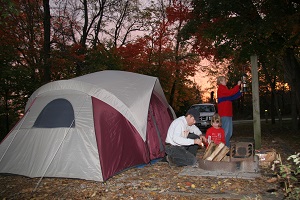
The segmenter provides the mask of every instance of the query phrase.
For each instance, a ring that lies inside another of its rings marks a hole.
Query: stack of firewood
[[[225,155],[231,150],[223,143],[219,143],[217,146],[214,142],[211,142],[205,151],[203,158],[203,160],[216,161],[229,161],[229,156]]]

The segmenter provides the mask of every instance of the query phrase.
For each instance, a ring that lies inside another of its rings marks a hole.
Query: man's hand
[[[205,143],[207,143],[207,138],[204,136],[200,136],[201,141]]]

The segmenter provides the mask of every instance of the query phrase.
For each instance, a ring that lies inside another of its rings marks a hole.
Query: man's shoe
[[[199,166],[198,162],[197,162],[191,166],[194,168],[198,168]]]
[[[170,167],[175,167],[178,166],[174,163],[172,158],[168,155],[167,154],[166,159]]]

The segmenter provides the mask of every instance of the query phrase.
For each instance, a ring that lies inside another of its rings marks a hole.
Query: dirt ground
[[[261,168],[260,172],[261,177],[252,179],[226,178],[180,175],[183,169],[182,167],[170,168],[166,162],[157,162],[155,163],[127,170],[111,178],[105,182],[98,182],[74,179],[56,178],[31,178],[14,175],[0,175],[0,198],[3,199],[101,199],[167,199],[267,199],[284,199],[284,194],[282,182],[276,178],[276,168],[274,172],[269,168]],[[300,132],[291,131],[289,123],[285,122],[283,128],[276,124],[274,125],[262,123],[262,132],[261,136],[262,140],[262,145],[260,150],[265,150],[274,149],[281,155],[283,162],[287,162],[286,158],[290,155],[296,152],[300,152]],[[243,124],[241,125],[234,125],[234,133],[233,138],[246,137],[253,136],[253,124]],[[200,149],[198,153],[199,159],[203,154],[205,149]]]

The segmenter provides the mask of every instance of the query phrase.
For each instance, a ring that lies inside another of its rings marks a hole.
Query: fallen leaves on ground
[[[211,177],[177,176],[183,168],[170,168],[167,163],[161,162],[152,165],[148,165],[142,168],[133,168],[113,177],[104,183],[100,182],[59,178],[43,178],[39,186],[37,186],[39,178],[29,178],[21,176],[9,176],[1,175],[0,180],[1,184],[0,189],[0,196],[4,199],[66,199],[199,199],[200,195],[204,199],[217,194],[225,199],[235,195],[239,197],[256,194],[264,195],[267,190],[274,189],[280,193],[277,182],[268,182],[270,177],[261,177],[254,180],[236,179],[231,179]],[[35,192],[33,189],[37,187]]]
[[[181,176],[179,175],[183,168],[178,167],[170,168],[168,164],[164,162],[158,162],[156,163],[147,165],[141,168],[132,168],[117,175],[104,182],[89,181],[85,180],[58,178],[43,178],[39,184],[40,178],[30,178],[22,176],[12,175],[0,175],[0,195],[1,199],[98,199],[102,200],[121,199],[158,199],[162,200],[167,199],[249,199],[280,199],[283,195],[283,191],[279,181],[272,170],[268,169],[261,169],[262,176],[258,178],[252,179],[225,178],[190,176]],[[270,149],[275,149],[283,158],[287,158],[286,148],[288,145],[282,143],[282,141],[275,139],[271,143],[273,136],[268,135],[263,135],[262,144],[263,148]],[[197,154],[203,154],[203,150]]]

